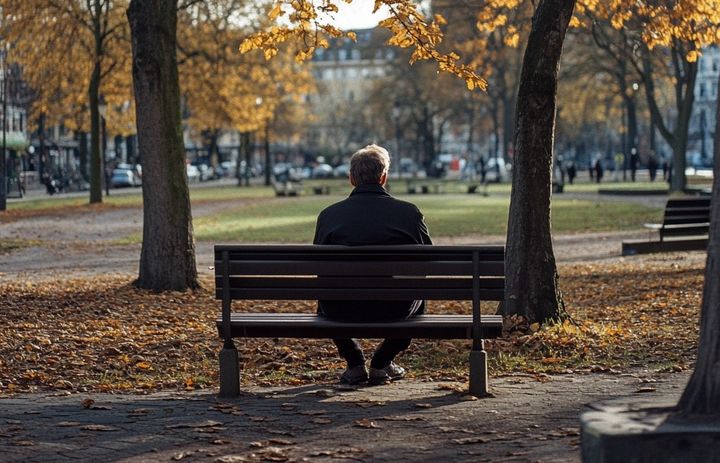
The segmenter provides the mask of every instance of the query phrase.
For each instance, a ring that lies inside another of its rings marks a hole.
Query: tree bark
[[[88,168],[87,170],[88,162],[87,137],[87,132],[83,131],[79,131],[79,147],[80,163],[79,167],[81,176],[84,181],[89,181]]]
[[[88,89],[89,97],[91,124],[90,170],[90,196],[89,200],[90,204],[102,202],[102,175],[101,168],[102,162],[100,148],[100,116],[98,107],[99,103],[100,67],[100,62],[96,59]]]
[[[179,87],[176,51],[177,0],[132,0],[127,12],[131,30],[133,61],[133,82],[136,101],[136,115],[139,150],[142,154],[144,216],[142,248],[137,286],[158,291],[196,289],[198,285],[190,203],[185,163],[185,153],[182,136]]]
[[[714,152],[716,156],[711,204],[711,218],[703,295],[700,320],[700,338],[697,358],[694,371],[678,404],[678,410],[681,415],[706,414],[720,415],[720,370],[718,366],[720,362],[720,163],[717,156],[720,151],[720,99],[716,108],[716,122],[714,144]]]
[[[536,10],[523,62],[516,109],[516,149],[508,227],[505,273],[506,282],[503,315],[520,315],[532,322],[544,322],[565,317],[563,300],[558,285],[558,275],[552,246],[550,217],[551,173],[559,64],[565,35],[576,0],[542,0]]]

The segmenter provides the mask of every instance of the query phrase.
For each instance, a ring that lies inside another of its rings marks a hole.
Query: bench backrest
[[[668,224],[708,223],[710,219],[710,197],[706,198],[681,198],[669,199],[665,207],[663,223]]]
[[[424,246],[420,245],[372,246],[261,245],[215,245],[215,273],[216,295],[217,299],[332,300],[406,300],[410,299],[496,301],[502,300],[504,295],[504,246]]]

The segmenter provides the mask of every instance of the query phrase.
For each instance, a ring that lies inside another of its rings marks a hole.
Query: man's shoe
[[[387,367],[380,369],[373,368],[371,367],[369,371],[369,384],[374,385],[378,385],[385,384],[391,381],[402,379],[406,375],[406,370],[402,367],[392,362]]]
[[[369,377],[367,368],[363,365],[359,365],[354,367],[346,369],[341,376],[340,381],[341,384],[345,384],[354,385],[361,384],[367,382]]]

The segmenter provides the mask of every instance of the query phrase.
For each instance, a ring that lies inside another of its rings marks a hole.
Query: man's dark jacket
[[[369,245],[432,244],[422,213],[414,204],[393,198],[380,184],[365,184],[356,187],[349,197],[324,209],[318,217],[315,235],[314,244],[358,246]],[[418,305],[413,301],[320,301],[318,311],[319,313],[333,319],[349,321],[380,321],[404,318]]]

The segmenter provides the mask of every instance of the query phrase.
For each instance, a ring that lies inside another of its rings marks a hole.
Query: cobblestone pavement
[[[220,400],[211,392],[161,393],[144,396],[96,394],[52,395],[20,395],[0,399],[0,462],[63,462],[70,461],[155,462],[171,461],[206,462],[303,461],[319,462],[368,461],[418,462],[579,462],[579,414],[591,403],[608,400],[646,399],[654,403],[675,402],[688,378],[688,374],[644,374],[580,374],[532,377],[521,375],[491,379],[493,397],[476,400],[454,391],[463,386],[457,383],[404,381],[380,387],[342,388],[330,385],[276,388],[255,388],[244,392],[238,400]]]

